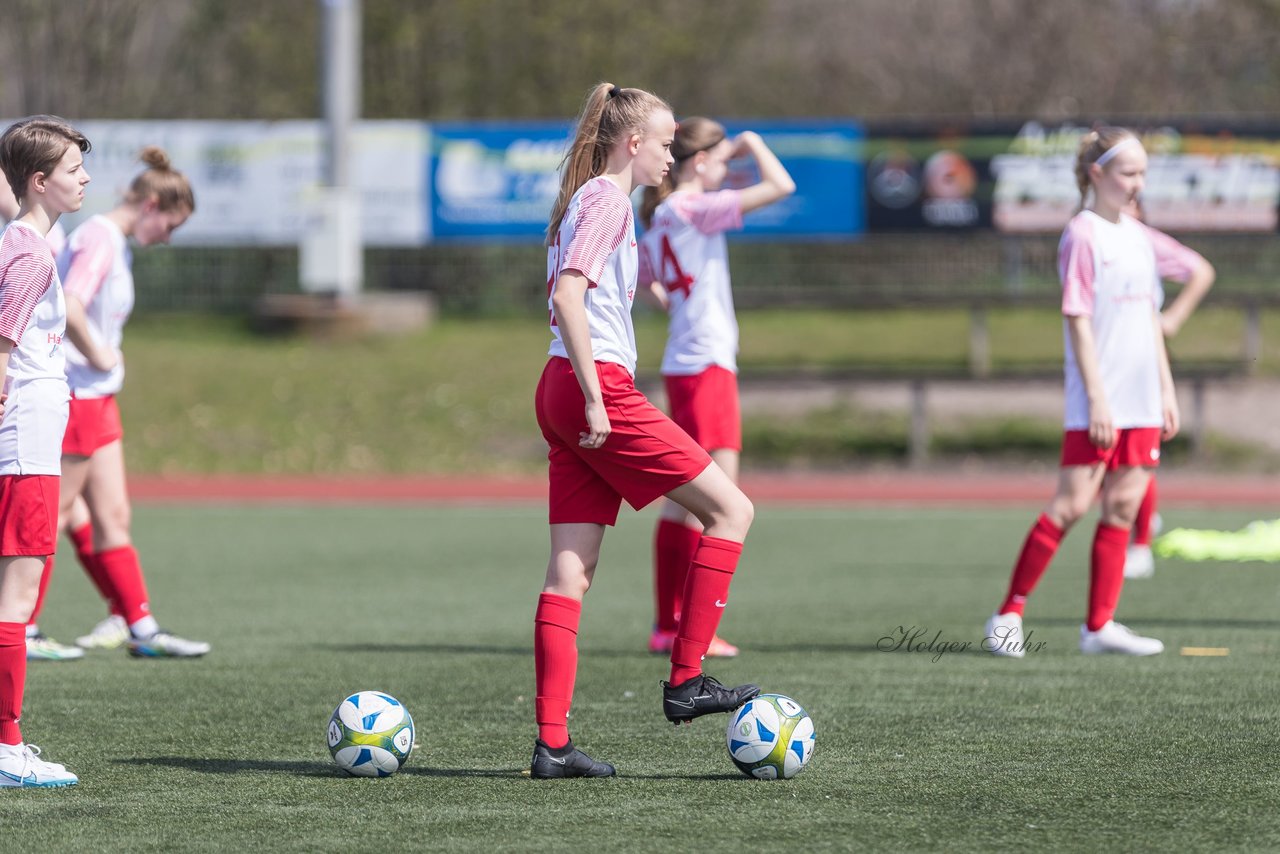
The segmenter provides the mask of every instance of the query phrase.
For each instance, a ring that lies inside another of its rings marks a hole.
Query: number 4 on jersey
[[[660,279],[665,289],[670,293],[682,292],[687,300],[694,282],[694,277],[685,274],[673,250],[667,235],[662,234],[661,247],[662,254],[660,268]]]

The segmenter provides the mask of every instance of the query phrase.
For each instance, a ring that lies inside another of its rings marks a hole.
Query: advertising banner
[[[993,228],[1006,233],[1050,233],[1060,231],[1079,207],[1080,196],[1074,173],[1075,156],[1087,125],[1072,123],[1051,126],[1030,122],[1004,125],[919,124],[875,127],[866,143],[866,196],[869,231],[958,231]],[[1172,231],[1276,232],[1280,225],[1280,127],[1220,126],[1186,122],[1154,125],[1132,125],[1150,155],[1143,200],[1145,217],[1154,227]]]
[[[316,121],[248,122],[183,121],[84,121],[76,124],[93,143],[85,165],[91,176],[83,210],[66,221],[69,228],[90,215],[110,210],[123,196],[133,178],[144,168],[137,156],[146,145],[157,145],[166,150],[175,169],[184,172],[192,183],[197,205],[196,213],[174,236],[174,245],[296,245],[315,214],[312,203],[322,183],[324,125]],[[429,241],[430,233],[425,202],[429,136],[428,126],[419,122],[380,121],[359,123],[352,133],[353,181],[359,191],[362,234],[368,246],[417,246]]]
[[[557,171],[570,140],[571,123],[439,123],[433,125],[431,204],[434,239],[488,239],[541,240],[559,187]],[[773,122],[725,122],[730,134],[749,128],[760,133],[795,178],[798,193],[784,201],[747,216],[743,234],[749,237],[825,239],[848,238],[864,231],[860,157],[862,130],[852,122]],[[749,161],[734,161],[726,186],[744,186],[759,179]]]

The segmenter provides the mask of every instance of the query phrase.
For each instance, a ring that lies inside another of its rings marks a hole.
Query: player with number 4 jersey
[[[744,214],[788,197],[796,188],[789,174],[758,134],[748,131],[730,140],[721,124],[701,116],[681,120],[671,149],[676,164],[662,184],[646,190],[640,213],[647,230],[641,244],[639,277],[640,296],[669,314],[669,334],[662,367],[671,418],[701,445],[736,483],[741,449],[741,424],[737,377],[738,328],[733,301],[725,233],[741,229]],[[676,638],[687,572],[703,532],[697,518],[670,500],[664,504],[654,537],[655,619],[648,647],[652,653],[669,653]],[[762,180],[743,189],[723,189],[730,159],[752,157]],[[738,648],[716,636],[706,655],[725,657],[737,656]]]

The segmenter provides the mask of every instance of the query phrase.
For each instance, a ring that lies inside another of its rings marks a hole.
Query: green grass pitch
[[[653,515],[628,513],[609,535],[580,633],[581,664],[571,730],[580,746],[620,768],[614,780],[533,781],[524,776],[533,740],[531,618],[547,557],[542,507],[144,505],[136,510],[136,535],[161,625],[215,644],[203,661],[134,661],[120,651],[91,653],[82,662],[30,664],[23,733],[83,778],[77,788],[48,791],[0,790],[0,830],[5,850],[55,851],[692,850],[1246,850],[1279,846],[1280,592],[1275,566],[1161,563],[1154,579],[1127,585],[1120,618],[1165,640],[1167,653],[1154,659],[1084,658],[1076,650],[1092,521],[1071,534],[1029,608],[1026,625],[1043,647],[1019,662],[975,651],[1035,509],[760,508],[722,630],[744,653],[707,669],[727,682],[750,680],[798,699],[815,719],[818,743],[809,769],[792,781],[757,782],[736,772],[725,751],[723,715],[675,729],[660,714],[665,661],[644,652],[651,615],[649,553]],[[328,715],[343,696],[360,689],[386,690],[406,704],[415,719],[419,747],[402,773],[385,780],[345,778],[330,761],[324,739]],[[55,575],[42,626],[67,641],[101,617],[95,594],[69,556]],[[1275,510],[1198,511],[1166,508],[1166,523],[1233,528]],[[1182,646],[1230,647],[1226,658],[1179,656]],[[904,629],[935,648],[890,651]]]

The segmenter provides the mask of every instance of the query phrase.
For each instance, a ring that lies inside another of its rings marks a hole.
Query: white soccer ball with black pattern
[[[789,779],[805,768],[813,754],[815,735],[812,719],[794,699],[780,694],[762,694],[749,701],[732,713],[726,734],[728,750],[733,763],[747,775],[759,779]]]
[[[346,697],[334,711],[328,723],[327,740],[330,752],[338,766],[351,775],[370,777],[385,777],[395,773],[408,759],[414,747],[415,733],[413,721],[406,708],[394,698],[384,693],[373,691],[362,691]]]

